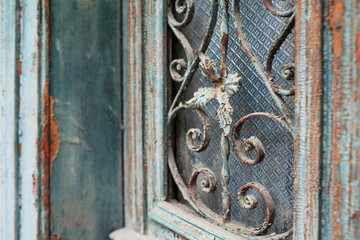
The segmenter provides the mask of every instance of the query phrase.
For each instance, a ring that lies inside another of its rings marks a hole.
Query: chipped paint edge
[[[6,113],[0,117],[5,121],[0,121],[1,132],[6,131],[0,141],[6,143],[1,145],[5,147],[1,161],[5,161],[6,180],[0,184],[0,194],[6,198],[5,204],[6,210],[0,212],[1,216],[1,239],[47,239],[45,234],[48,230],[47,218],[44,214],[44,209],[41,204],[42,186],[41,180],[43,172],[41,161],[40,145],[42,140],[41,126],[43,118],[42,113],[42,102],[45,85],[45,78],[43,73],[48,71],[48,64],[47,45],[46,47],[48,35],[45,31],[48,27],[48,19],[45,20],[44,15],[49,10],[45,7],[47,0],[18,0],[14,1],[0,1],[0,11],[6,12],[0,20],[1,25],[5,24],[6,27],[2,28],[0,41],[5,44],[1,44],[0,68],[1,72],[1,89],[5,100],[0,102],[1,109],[5,109]]]

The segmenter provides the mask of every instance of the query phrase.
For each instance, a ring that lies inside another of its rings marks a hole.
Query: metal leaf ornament
[[[190,101],[185,102],[185,106],[198,108],[204,107],[209,103],[211,99],[216,99],[219,103],[219,107],[216,115],[219,121],[220,126],[222,129],[226,137],[229,133],[231,128],[232,121],[233,109],[229,102],[230,101],[230,97],[235,95],[238,91],[241,85],[241,78],[237,73],[231,72],[222,77],[219,74],[218,68],[216,62],[210,59],[210,57],[199,51],[195,52],[199,57],[200,61],[199,66],[201,70],[202,75],[214,85],[210,87],[205,87],[199,88],[197,92],[194,93],[194,97],[189,100]]]

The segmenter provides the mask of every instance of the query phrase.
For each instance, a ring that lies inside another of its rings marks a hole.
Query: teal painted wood
[[[324,112],[323,116],[324,134],[323,140],[324,146],[322,178],[321,227],[321,239],[360,239],[360,218],[359,214],[360,208],[360,135],[360,13],[360,2],[355,0],[345,0],[343,1],[325,1],[324,10],[327,14],[323,16],[324,28],[323,32],[324,52]]]
[[[51,165],[51,236],[55,239],[80,239],[95,240],[108,239],[108,234],[123,225],[122,189],[121,138],[121,73],[120,62],[121,52],[120,45],[121,41],[120,36],[120,2],[115,0],[84,1],[80,0],[51,1],[51,57],[50,94],[53,101],[53,121],[50,121],[51,135],[55,136],[52,141]],[[59,144],[57,150],[56,143],[56,137],[59,133]]]
[[[168,184],[167,151],[167,107],[168,90],[170,85],[168,80],[167,51],[167,24],[166,15],[167,5],[165,0],[160,1],[147,1],[143,3],[144,41],[143,40],[144,56],[144,100],[144,106],[145,112],[144,119],[144,123],[146,127],[144,133],[144,150],[146,162],[147,194],[147,207],[146,211],[148,212],[156,206],[159,201],[164,201],[167,197]],[[152,219],[148,219],[148,230],[152,235],[159,236],[160,239],[165,237],[166,232],[162,231],[160,226],[149,223]]]
[[[15,239],[16,213],[16,201],[17,197],[16,190],[16,176],[17,148],[16,131],[17,127],[16,114],[16,80],[15,82],[16,70],[16,22],[15,13],[16,5],[15,1],[0,0],[0,94],[0,180],[0,239],[7,239],[11,240]]]
[[[157,202],[165,200],[167,196],[168,181],[167,174],[167,111],[168,107],[167,104],[168,90],[170,85],[168,80],[167,51],[167,25],[166,14],[167,6],[166,1],[150,1],[144,2],[144,32],[146,41],[144,41],[144,81],[145,100],[144,104],[145,114],[145,126],[149,126],[144,130],[145,147],[144,151],[147,162],[147,172],[148,186],[147,190],[148,198],[148,209],[153,208]]]

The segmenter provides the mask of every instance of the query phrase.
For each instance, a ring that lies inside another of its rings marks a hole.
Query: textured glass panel
[[[265,157],[263,161],[250,167],[239,160],[231,147],[229,161],[230,174],[231,216],[232,220],[246,226],[258,227],[263,222],[266,215],[266,208],[263,199],[257,191],[250,189],[248,193],[253,194],[258,200],[257,209],[247,210],[240,206],[237,195],[241,186],[248,182],[257,182],[266,187],[272,197],[275,204],[275,219],[273,224],[265,233],[282,233],[292,229],[294,200],[293,176],[294,170],[293,137],[288,131],[275,121],[265,118],[255,118],[247,120],[242,129],[240,139],[255,136],[260,139],[265,147]],[[211,169],[215,174],[217,181],[217,187],[215,191],[210,193],[205,193],[198,187],[202,201],[211,209],[221,216],[222,212],[222,200],[221,171],[223,164],[221,157],[220,144],[222,130],[219,126],[219,122],[216,116],[216,112],[219,106],[217,100],[212,100],[204,109],[210,118],[211,128],[211,140],[208,147],[202,152],[193,152],[188,149],[186,143],[186,132],[191,128],[202,128],[201,122],[194,110],[188,110],[180,113],[176,121],[176,151],[175,158],[182,177],[186,183],[194,169],[204,167]],[[227,56],[227,70],[237,72],[242,78],[242,88],[229,100],[235,113],[231,116],[234,124],[240,119],[248,114],[256,112],[266,112],[281,115],[281,113],[251,61],[242,48],[234,26],[233,7],[230,3],[229,42]],[[263,1],[257,0],[241,1],[240,2],[240,11],[242,23],[250,45],[261,63],[274,40],[278,37],[288,18],[275,16],[265,9]],[[188,40],[193,49],[198,49],[207,27],[210,15],[210,2],[206,0],[196,0],[194,18],[182,31]],[[294,62],[294,29],[281,46],[274,59],[272,66],[276,82],[284,88],[288,89],[294,86],[294,82],[285,80],[281,72],[284,66]],[[220,66],[221,53],[220,48],[220,25],[223,11],[219,11],[217,25],[206,54]],[[181,101],[184,102],[192,98],[194,93],[201,87],[212,85],[201,73],[198,68],[191,83],[187,88]],[[274,1],[274,6],[278,9],[290,9],[295,5],[294,1]],[[283,97],[292,113],[294,110],[294,96],[289,96]],[[255,159],[256,153],[252,151],[247,154]],[[200,176],[197,187],[205,177]]]

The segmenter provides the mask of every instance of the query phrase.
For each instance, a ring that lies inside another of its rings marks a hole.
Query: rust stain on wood
[[[22,63],[20,59],[19,58],[18,56],[17,63],[18,75],[21,76],[22,74]]]
[[[18,34],[18,43],[22,42],[21,41],[21,32],[22,30],[21,25],[23,8],[21,4],[20,3],[19,10],[19,15],[17,20]],[[18,76],[21,76],[22,74],[22,62],[20,58],[21,56],[21,52],[20,43],[19,45],[17,55],[17,70]]]
[[[22,149],[22,145],[20,142],[18,145],[18,156],[21,157]]]
[[[59,240],[60,239],[57,235],[53,235],[51,238],[51,240]]]
[[[51,173],[53,165],[53,162],[57,155],[59,150],[59,142],[60,144],[59,133],[57,127],[58,125],[54,118],[54,99],[49,95],[48,82],[46,78],[45,84],[43,100],[42,113],[43,113],[42,120],[42,142],[41,146],[42,162],[43,177],[42,178],[42,188],[43,192],[42,199],[42,203],[45,213],[49,218],[51,206],[50,195],[51,177]],[[46,233],[44,233],[45,238]]]

